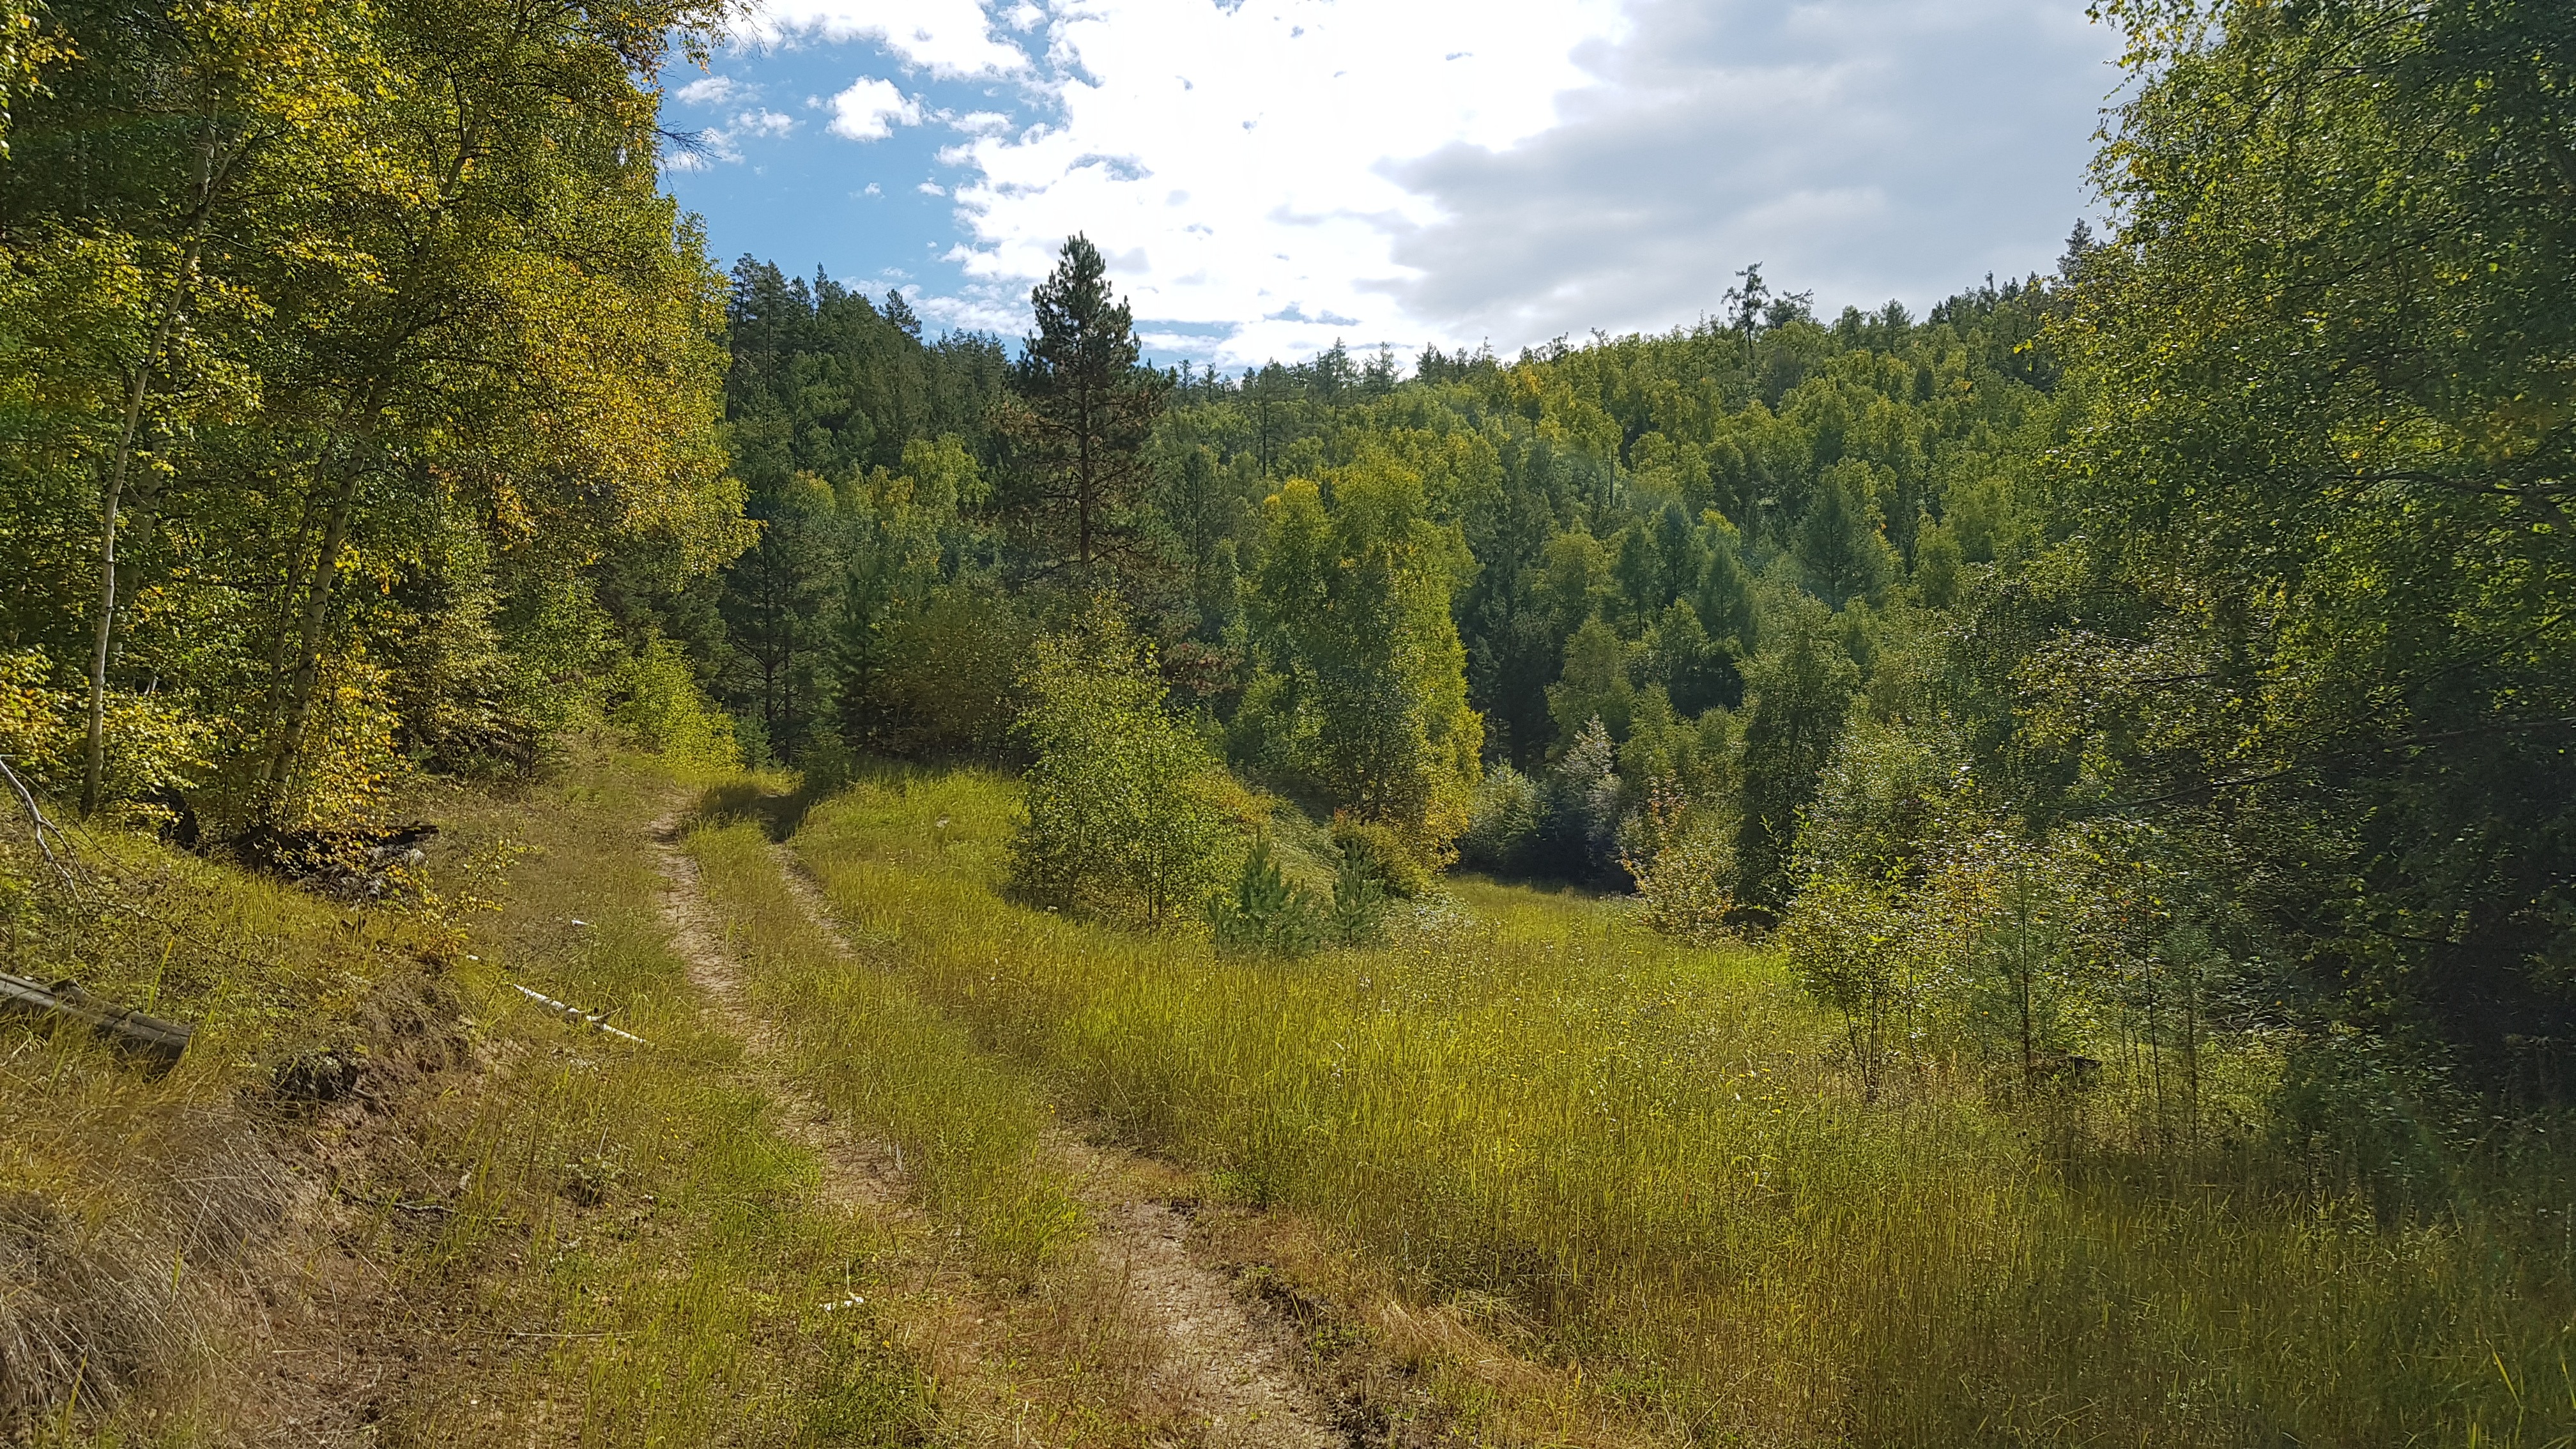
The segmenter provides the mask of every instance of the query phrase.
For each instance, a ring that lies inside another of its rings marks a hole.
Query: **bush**
[[[1246,953],[1294,957],[1314,951],[1326,934],[1326,923],[1310,898],[1287,881],[1266,839],[1257,842],[1245,861],[1232,894],[1211,900],[1208,912],[1212,932],[1220,948]],[[1341,903],[1338,879],[1336,885],[1336,916]]]
[[[1336,872],[1328,921],[1335,941],[1348,947],[1372,943],[1382,936],[1388,904],[1388,886],[1369,860],[1360,853],[1345,851]]]
[[[1357,819],[1338,813],[1333,820],[1333,839],[1343,866],[1377,882],[1383,893],[1406,899],[1417,898],[1430,888],[1431,877],[1393,828],[1378,822]]]
[[[713,769],[730,768],[741,762],[734,722],[706,696],[677,646],[656,634],[618,666],[611,679],[610,718],[646,748],[673,760]]]
[[[1024,820],[1011,846],[1013,888],[1035,903],[1061,909],[1131,915],[1158,926],[1195,911],[1233,867],[1238,838],[1220,800],[1226,792],[1221,768],[1203,739],[1165,712],[1165,690],[1154,670],[1149,646],[1139,644],[1113,603],[1097,602],[1076,631],[1041,641],[1026,682],[1033,704],[1018,726],[1036,757],[1025,776]]]
[[[1459,842],[1462,864],[1501,875],[1522,874],[1532,870],[1545,814],[1537,784],[1507,763],[1494,765],[1480,782],[1471,802],[1469,829]]]
[[[1732,938],[1727,924],[1735,906],[1732,885],[1737,871],[1729,822],[1719,822],[1691,809],[1675,784],[1657,780],[1649,789],[1646,812],[1638,821],[1638,853],[1623,855],[1622,864],[1635,881],[1643,901],[1642,918],[1653,930],[1703,946],[1714,946]]]
[[[1887,1069],[1907,1042],[1923,1002],[1924,973],[1909,919],[1883,892],[1859,883],[1828,879],[1803,891],[1780,931],[1793,974],[1812,996],[1839,1014],[1845,1026],[1847,1051],[1866,1098],[1877,1099]]]
[[[85,696],[82,690],[50,688],[48,666],[38,653],[27,651],[0,655],[0,754],[31,787],[67,801],[78,798],[86,749]],[[104,801],[123,802],[147,799],[165,791],[190,789],[208,768],[209,729],[167,696],[110,690],[104,702]]]
[[[993,759],[1008,752],[1013,721],[1023,706],[1021,671],[1030,651],[1034,628],[1007,594],[956,584],[937,589],[920,612],[888,623],[871,668],[843,701],[843,732],[854,745],[907,756],[971,755]]]

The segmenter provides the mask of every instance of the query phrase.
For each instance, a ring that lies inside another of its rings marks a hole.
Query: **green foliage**
[[[1787,900],[1793,886],[1790,870],[1802,818],[1843,729],[1851,699],[1860,684],[1859,672],[1822,605],[1802,599],[1769,629],[1766,645],[1747,668],[1749,696],[1743,742],[1744,784],[1738,842],[1739,897],[1749,904],[1773,909]]]
[[[1346,815],[1337,815],[1332,823],[1332,838],[1343,866],[1376,883],[1383,892],[1408,900],[1421,896],[1430,888],[1430,875],[1396,831],[1385,824]]]
[[[1376,943],[1384,932],[1391,888],[1379,858],[1345,847],[1336,869],[1326,921],[1334,941],[1346,946],[1361,946]]]
[[[1337,875],[1331,916],[1319,911],[1309,896],[1286,879],[1272,852],[1268,839],[1257,839],[1245,859],[1232,893],[1212,898],[1207,910],[1214,939],[1222,949],[1290,958],[1309,954],[1343,925],[1341,881]]]
[[[1641,901],[1641,918],[1654,931],[1710,948],[1733,941],[1737,868],[1729,823],[1711,805],[1694,806],[1678,786],[1667,779],[1651,787],[1637,836],[1622,854],[1621,864],[1634,881]]]
[[[1856,599],[1876,599],[1895,567],[1894,551],[1881,534],[1876,496],[1882,486],[1879,472],[1857,460],[1846,460],[1826,472],[1818,481],[1815,501],[1799,526],[1793,550],[1807,588],[1830,607],[1838,609]]]
[[[675,762],[706,770],[728,769],[740,763],[732,720],[709,701],[683,656],[671,642],[655,637],[623,662],[612,677],[609,691],[611,720],[634,735],[641,745]]]
[[[1505,875],[1525,873],[1535,864],[1545,817],[1539,785],[1506,762],[1491,766],[1479,782],[1471,802],[1469,827],[1459,840],[1460,862],[1468,867]]]
[[[1468,805],[1478,773],[1483,724],[1466,702],[1465,662],[1451,608],[1452,593],[1469,562],[1457,530],[1434,519],[1422,473],[1391,457],[1373,456],[1331,475],[1332,501],[1314,481],[1294,478],[1264,504],[1271,536],[1256,584],[1254,604],[1264,654],[1281,683],[1265,705],[1278,716],[1293,768],[1333,807],[1393,829],[1414,859],[1444,863],[1467,824]]]
[[[1113,602],[1096,600],[1076,631],[1040,640],[1026,682],[1031,704],[1018,725],[1034,757],[1025,777],[1024,818],[1011,847],[1011,878],[1020,895],[1056,909],[1130,916],[1157,927],[1194,915],[1232,868],[1239,837],[1218,803],[1219,763],[1200,737],[1167,713],[1165,689],[1153,675],[1150,646],[1139,645]]]
[[[716,280],[655,178],[651,95],[637,82],[715,18],[690,4],[643,8],[604,25],[574,10],[527,17],[497,4],[375,9],[309,4],[188,6],[156,18],[111,7],[56,9],[40,29],[44,85],[23,89],[26,34],[7,18],[10,160],[0,179],[0,552],[0,572],[27,583],[0,601],[0,640],[41,653],[58,687],[80,678],[78,795],[93,805],[143,789],[185,789],[211,829],[341,820],[375,808],[399,758],[454,769],[533,769],[599,671],[530,667],[546,636],[514,627],[650,549],[676,579],[702,575],[741,548],[740,496],[717,443]],[[110,727],[127,699],[189,723],[185,748],[165,730]]]
[[[1865,1098],[1875,1100],[1886,1086],[1889,1069],[1898,1059],[1921,1011],[1932,964],[1911,929],[1912,919],[1893,905],[1882,888],[1856,881],[1830,880],[1815,883],[1802,893],[1782,929],[1783,947],[1802,987],[1843,1019],[1847,1059],[1859,1079]]]
[[[1140,364],[1141,350],[1126,303],[1113,298],[1099,250],[1079,234],[1065,241],[1057,268],[1030,294],[1039,332],[1027,340],[1014,380],[1015,394],[996,416],[1016,446],[1022,494],[1015,500],[1028,522],[1037,554],[1079,590],[1095,587],[1094,570],[1113,564],[1131,569],[1144,561],[1140,509],[1150,490],[1143,450],[1164,400],[1165,378]]]

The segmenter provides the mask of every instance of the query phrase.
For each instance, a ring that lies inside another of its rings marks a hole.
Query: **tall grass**
[[[2530,1192],[2389,1220],[2357,1200],[2249,1196],[2086,1169],[2036,1127],[1936,1083],[1893,1104],[1864,1105],[1832,1065],[1832,1034],[1767,954],[1684,950],[1640,930],[1618,904],[1464,882],[1386,948],[1282,965],[1221,958],[1189,939],[1126,934],[1012,906],[997,891],[1013,806],[1010,784],[985,774],[883,771],[809,814],[794,841],[843,919],[983,1044],[1042,1070],[1065,1099],[1147,1146],[1214,1172],[1244,1199],[1299,1208],[1396,1268],[1417,1293],[1539,1323],[1545,1352],[1581,1366],[1603,1403],[1702,1443],[2560,1444],[2576,1427],[2576,1288],[2557,1158],[2528,1163]]]
[[[814,923],[791,889],[760,827],[748,822],[694,830],[688,839],[727,950],[749,969],[746,984],[760,1014],[783,1037],[802,1083],[852,1125],[897,1147],[902,1175],[939,1218],[970,1230],[989,1267],[1025,1281],[1048,1254],[1080,1232],[1080,1214],[1064,1183],[1040,1156],[1041,1134],[1050,1121],[1047,1105],[1027,1081],[979,1054],[965,1031],[922,1000],[907,981],[852,955]]]

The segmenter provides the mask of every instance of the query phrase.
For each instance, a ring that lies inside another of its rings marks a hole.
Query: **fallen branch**
[[[55,823],[45,816],[32,790],[8,763],[6,757],[0,757],[0,778],[5,778],[30,824],[31,834],[45,862],[68,888],[78,886],[69,862],[78,861],[69,839]],[[62,854],[58,857],[54,841],[62,842]]]
[[[115,1046],[153,1058],[167,1066],[179,1062],[193,1034],[193,1028],[99,1001],[66,980],[49,986],[26,978],[0,972],[0,1003],[80,1021],[113,1038]]]
[[[544,995],[522,985],[511,983],[513,988],[525,996],[575,1021],[612,1036],[641,1045],[651,1045],[644,1039],[608,1024],[605,1013],[590,1012]]]

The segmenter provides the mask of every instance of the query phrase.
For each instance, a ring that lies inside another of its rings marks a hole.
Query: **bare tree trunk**
[[[354,464],[342,479],[333,497],[301,621],[295,672],[289,695],[287,720],[279,742],[263,769],[261,809],[264,814],[274,811],[308,730],[317,680],[323,634],[358,485],[358,472]]]
[[[103,493],[98,610],[93,635],[81,809],[84,815],[95,814],[102,802],[104,766],[104,702],[118,592],[117,548],[120,511],[153,369],[170,344],[183,314],[197,261],[198,245],[192,240],[183,259],[177,289],[146,354],[130,373],[126,413]]]
[[[104,770],[104,703],[117,597],[117,534],[123,491],[147,390],[152,356],[157,355],[160,339],[156,338],[155,347],[130,375],[126,414],[103,494],[99,595],[90,672],[81,808],[84,815],[92,815],[100,808]]]
[[[123,496],[153,371],[168,350],[188,305],[201,253],[201,230],[219,181],[230,171],[231,161],[216,165],[216,135],[210,128],[202,132],[197,162],[195,203],[186,221],[186,243],[171,298],[147,352],[130,373],[126,413],[103,494],[99,601],[93,636],[81,807],[84,815],[95,814],[102,802],[104,767],[104,703],[118,591],[116,547]]]

